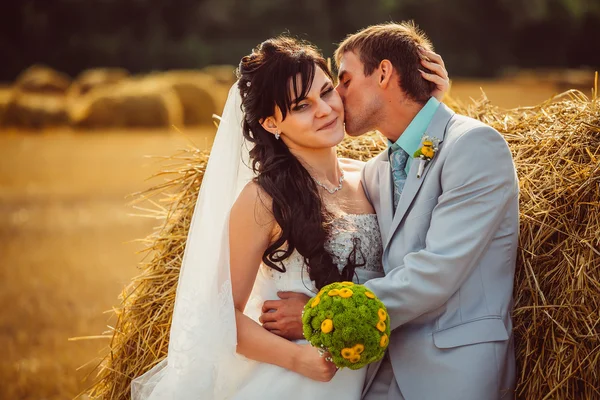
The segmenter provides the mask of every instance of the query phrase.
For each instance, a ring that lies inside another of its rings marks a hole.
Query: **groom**
[[[383,261],[385,276],[365,283],[386,305],[391,321],[392,333],[388,352],[382,361],[369,367],[363,397],[368,400],[425,399],[487,400],[512,398],[515,381],[515,367],[511,320],[513,283],[518,237],[518,183],[509,148],[499,133],[485,124],[455,113],[432,97],[432,88],[419,73],[419,46],[431,50],[430,42],[412,24],[389,24],[370,27],[348,37],[337,49],[335,56],[339,69],[339,92],[344,102],[346,132],[354,136],[376,129],[388,138],[391,147],[366,164],[363,173],[364,190],[377,213],[384,246]],[[261,317],[267,328],[290,338],[298,337],[299,316],[297,309],[307,299],[285,292],[281,301],[268,302],[263,309],[277,310]],[[418,150],[424,158],[414,157]]]

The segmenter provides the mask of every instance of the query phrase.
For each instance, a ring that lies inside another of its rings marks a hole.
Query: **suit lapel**
[[[393,184],[392,175],[387,152],[389,151],[385,149],[386,154],[378,164],[379,188],[380,208],[378,218],[381,224],[381,230],[382,234],[388,234],[394,215],[393,206]],[[383,238],[385,243],[386,237]]]
[[[415,159],[412,164],[403,189],[390,229],[389,233],[384,240],[384,249],[386,249],[395,233],[418,192],[430,169],[432,164],[436,161],[435,158],[424,168],[423,175],[419,178],[416,177],[419,161]],[[454,113],[454,112],[442,103],[439,107],[428,127],[425,134],[439,140],[440,149],[441,151],[441,145],[444,139],[447,125]],[[389,170],[389,162],[387,164]],[[393,188],[393,181],[391,184]]]

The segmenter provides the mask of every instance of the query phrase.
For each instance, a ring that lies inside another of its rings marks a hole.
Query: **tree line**
[[[442,54],[452,75],[490,77],[512,68],[565,67],[600,67],[600,0],[371,0],[367,1],[323,0],[22,0],[4,2],[0,16],[0,81],[13,80],[22,70],[33,64],[42,63],[73,75],[92,67],[123,67],[134,73],[168,69],[199,68],[211,64],[235,64],[257,44],[266,38],[286,32],[310,40],[321,48],[326,56],[330,56],[339,42],[347,35],[371,24],[412,19],[428,34],[438,52]]]

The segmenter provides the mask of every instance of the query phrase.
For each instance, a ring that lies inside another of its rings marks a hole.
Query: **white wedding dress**
[[[253,363],[247,376],[239,387],[232,399],[237,400],[284,400],[329,399],[360,400],[367,368],[359,370],[340,369],[330,382],[325,383],[312,380],[293,372],[274,365],[247,361]],[[357,243],[356,261],[365,265],[356,270],[356,283],[363,283],[370,278],[383,276],[381,260],[382,248],[381,238],[376,216],[372,214],[355,215],[349,214],[332,221],[332,238],[326,242],[326,248],[334,257],[334,261],[340,269],[344,267],[355,243]],[[282,273],[264,265],[260,266],[255,286],[261,291],[254,291],[252,297],[244,313],[257,321],[264,300],[278,300],[277,291],[300,292],[312,297],[318,292],[309,278],[303,258],[298,252],[294,252],[284,263],[287,272]],[[307,341],[298,341],[299,344]]]
[[[277,366],[252,361],[236,353],[237,333],[229,267],[229,213],[239,193],[255,175],[248,166],[250,145],[243,140],[240,124],[244,117],[241,107],[241,98],[234,84],[230,90],[205,173],[192,218],[182,261],[171,325],[167,357],[140,376],[134,378],[131,385],[132,400],[249,400],[360,399],[366,370],[340,370],[329,383],[317,382]],[[344,267],[353,248],[357,242],[356,262],[365,264],[356,270],[358,284],[382,275],[382,242],[376,217],[372,214],[359,215],[349,214],[335,219],[332,224],[332,235],[325,245],[339,268]],[[287,272],[281,273],[261,264],[245,313],[254,320],[258,320],[264,300],[278,300],[277,291],[294,291],[313,296],[317,291],[310,279],[302,256],[295,251],[284,263]]]

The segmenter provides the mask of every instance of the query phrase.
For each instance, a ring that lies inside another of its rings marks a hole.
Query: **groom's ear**
[[[385,59],[380,62],[377,72],[378,76],[378,83],[383,89],[387,88],[392,81],[393,67],[392,63],[389,60]]]

